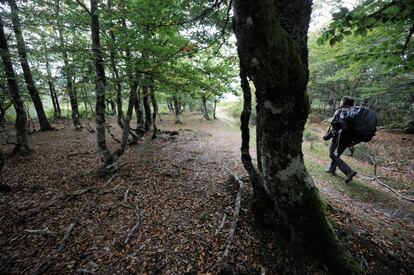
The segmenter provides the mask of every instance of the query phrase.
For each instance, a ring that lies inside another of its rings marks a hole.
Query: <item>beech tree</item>
[[[22,32],[19,15],[18,7],[15,0],[7,0],[11,10],[12,25],[16,38],[18,54],[19,54],[20,61],[23,71],[24,78],[26,83],[27,89],[31,97],[37,113],[41,130],[44,131],[53,129],[49,123],[46,116],[41,99],[37,90],[28,61],[26,47]]]
[[[28,153],[30,150],[28,142],[27,131],[27,117],[26,112],[24,108],[23,101],[20,95],[17,79],[14,70],[7,41],[7,38],[4,29],[2,18],[0,18],[0,52],[4,68],[5,74],[7,78],[7,83],[9,94],[12,100],[16,113],[15,129],[16,133],[16,144],[13,153]]]
[[[136,95],[136,91],[130,89],[128,107],[123,126],[122,137],[121,143],[119,147],[116,151],[112,152],[109,150],[106,141],[106,134],[105,115],[106,81],[105,70],[100,41],[100,26],[99,19],[98,0],[90,0],[90,4],[91,8],[90,12],[91,20],[91,34],[92,48],[94,56],[94,61],[96,73],[95,89],[96,93],[96,115],[95,119],[96,123],[97,141],[98,152],[101,156],[102,164],[100,171],[103,176],[117,171],[118,167],[118,159],[124,152],[129,134],[130,121],[132,116],[133,107]]]
[[[265,0],[235,0],[233,4],[234,18],[234,30],[237,40],[238,53],[240,61],[240,73],[245,101],[244,110],[241,117],[242,123],[242,161],[250,176],[254,190],[254,210],[258,217],[287,228],[290,232],[292,240],[324,257],[333,271],[344,274],[359,273],[359,267],[346,249],[340,245],[337,237],[325,212],[324,205],[314,184],[304,165],[302,149],[302,136],[309,109],[309,104],[306,93],[306,87],[308,80],[308,64],[307,33],[310,19],[312,0],[281,1]],[[256,89],[257,107],[257,170],[253,164],[249,152],[249,143],[248,124],[250,115],[251,95],[248,79],[252,81]]]
[[[62,56],[63,61],[64,63],[63,72],[66,78],[66,87],[69,95],[72,114],[71,115],[75,129],[80,129],[82,126],[80,120],[80,115],[78,106],[78,102],[75,89],[74,89],[72,72],[69,61],[69,56],[67,51],[65,47],[65,43],[64,34],[61,22],[57,21],[57,25],[59,42],[59,46]],[[56,18],[60,18],[60,0],[55,0],[55,10]]]

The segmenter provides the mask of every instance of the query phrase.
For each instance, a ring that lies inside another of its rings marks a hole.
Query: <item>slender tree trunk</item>
[[[281,1],[277,0],[234,0],[234,28],[240,60],[242,81],[253,80],[256,89],[257,109],[257,127],[256,127],[258,170],[252,166],[248,168],[254,170],[252,179],[254,191],[255,213],[260,218],[264,218],[263,213],[267,214],[266,219],[285,226],[291,233],[291,239],[302,246],[310,248],[322,254],[331,268],[335,273],[348,274],[360,272],[359,267],[345,249],[339,245],[338,239],[327,217],[317,189],[304,166],[302,148],[302,138],[304,126],[309,112],[309,105],[306,94],[306,87],[308,80],[307,32],[309,24],[312,0]],[[247,144],[242,145],[242,159],[246,154]],[[244,120],[243,131],[248,130]]]
[[[82,126],[80,120],[80,116],[77,99],[73,85],[72,78],[72,71],[70,67],[68,54],[65,48],[65,43],[63,35],[63,31],[60,23],[57,24],[58,31],[59,43],[59,47],[61,51],[64,64],[63,71],[66,78],[66,82],[67,90],[69,96],[71,108],[71,115],[75,129],[80,129]],[[55,0],[56,18],[59,18],[60,14],[60,0]]]
[[[0,105],[0,125],[4,125],[3,124],[5,120],[5,116],[7,111],[13,104],[12,102],[7,105],[3,107],[4,106]]]
[[[144,128],[145,132],[149,132],[151,128],[152,123],[151,106],[151,97],[149,88],[146,84],[144,85],[143,86],[143,101],[145,116]]]
[[[133,106],[136,94],[135,91],[131,90],[128,103],[128,108],[124,123],[122,134],[122,140],[120,146],[115,152],[111,153],[108,148],[106,143],[105,128],[105,93],[106,79],[100,43],[99,30],[99,15],[97,5],[98,0],[90,0],[91,10],[91,24],[92,46],[96,71],[96,118],[97,142],[98,152],[100,153],[103,164],[100,170],[103,175],[110,174],[118,170],[118,160],[125,150],[129,134],[130,121],[132,116]]]
[[[153,109],[152,118],[152,126],[153,128],[152,139],[156,139],[157,137],[157,123],[158,105],[155,97],[155,93],[153,85],[151,85],[150,88],[151,100]]]
[[[208,114],[207,103],[207,98],[204,96],[201,97],[202,109],[202,114],[203,116],[206,120],[210,120],[210,118]]]
[[[18,52],[20,61],[22,68],[27,89],[31,97],[35,107],[39,121],[41,131],[53,130],[53,127],[49,123],[46,116],[41,99],[38,92],[34,82],[30,67],[27,58],[27,54],[26,47],[22,32],[19,15],[19,11],[15,0],[8,0],[9,5],[11,9],[11,13],[13,29],[16,37],[17,47]]]
[[[213,115],[213,119],[216,119],[216,113],[217,99],[214,99]]]
[[[180,103],[180,113],[183,114],[184,113],[186,108],[186,104],[184,102],[183,104],[181,100]]]
[[[191,113],[194,112],[194,104],[192,100],[189,102],[189,110]]]
[[[87,81],[88,80],[84,79],[83,84],[83,99],[85,111],[86,117],[87,120],[89,116],[88,115],[88,106],[89,102],[88,97],[86,86]]]
[[[111,112],[112,110],[111,115],[114,116],[117,114],[116,102],[112,99],[110,100]]]
[[[54,119],[57,119],[61,117],[59,102],[57,100],[55,85],[54,86],[53,78],[51,73],[50,66],[48,58],[48,56],[46,56],[46,67],[48,78],[47,82],[48,82],[49,89],[54,111]]]
[[[103,164],[101,170],[104,174],[112,172],[117,169],[117,157],[112,154],[107,147],[106,138],[105,113],[105,93],[106,79],[102,55],[100,43],[99,30],[99,14],[97,8],[97,4],[98,0],[90,0],[91,10],[91,24],[92,46],[94,56],[94,60],[96,72],[96,111],[95,109],[96,117],[97,145],[98,151],[100,153]]]
[[[60,106],[58,94],[57,93],[55,88],[54,92],[55,102],[57,109],[58,114],[58,118],[62,118],[62,115]]]
[[[116,40],[113,28],[109,28],[110,40],[109,48],[110,50],[110,61],[113,74],[115,77],[116,93],[117,103],[118,109],[122,112],[122,91],[121,80],[119,74],[119,72],[117,66],[116,57],[115,46]],[[114,114],[115,107],[115,103],[111,99],[111,105],[113,113]],[[112,6],[112,1],[108,0],[108,8],[111,12]],[[118,119],[123,117],[122,113],[120,117],[118,112]]]
[[[57,107],[55,100],[54,93],[54,85],[52,81],[50,80],[46,81],[48,82],[49,89],[52,102],[54,113],[53,118],[56,119],[58,118],[58,114]]]
[[[181,121],[181,115],[179,103],[178,99],[176,95],[174,95],[173,98],[173,104],[175,116],[175,124],[179,124],[183,123]]]
[[[0,17],[0,52],[4,68],[4,71],[7,79],[7,83],[9,94],[12,100],[16,113],[15,129],[16,133],[16,143],[15,147],[13,151],[17,153],[26,153],[30,152],[28,141],[27,130],[27,116],[25,111],[23,102],[20,96],[19,89],[15,72],[13,67],[10,53],[5,33],[2,19]]]
[[[142,103],[141,89],[138,88],[138,82],[135,91],[136,89],[136,97],[134,103],[134,108],[136,116],[136,130],[142,132],[142,134],[145,133],[144,128],[144,115]]]
[[[173,104],[170,100],[167,100],[167,105],[170,113],[174,113],[174,109]]]

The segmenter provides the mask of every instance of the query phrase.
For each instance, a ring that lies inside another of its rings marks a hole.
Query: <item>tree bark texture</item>
[[[92,47],[94,55],[94,60],[96,72],[96,119],[97,145],[103,164],[100,171],[103,175],[111,174],[117,171],[118,167],[118,159],[123,153],[125,149],[130,131],[130,122],[132,115],[134,102],[136,95],[136,91],[131,89],[129,96],[128,107],[125,119],[123,125],[122,137],[121,144],[115,152],[111,153],[107,146],[105,133],[106,129],[105,120],[105,101],[106,79],[104,65],[100,43],[99,30],[100,32],[99,15],[97,5],[98,0],[90,0],[91,8],[91,25]]]
[[[177,96],[175,94],[173,97],[173,107],[175,115],[175,124],[179,124],[183,123],[181,121],[181,115],[179,101]]]
[[[24,107],[23,101],[20,96],[19,89],[15,72],[13,67],[9,49],[7,42],[7,38],[5,34],[2,20],[0,17],[0,52],[4,69],[5,74],[7,79],[7,83],[9,94],[12,100],[16,113],[15,129],[16,133],[16,143],[15,147],[13,151],[18,152],[26,153],[30,151],[28,142],[27,129],[27,116]]]
[[[242,77],[242,85],[246,86],[247,77],[252,80],[256,88],[257,110],[257,169],[255,173],[259,179],[252,178],[256,203],[258,213],[265,209],[270,210],[271,218],[275,224],[283,225],[290,230],[292,239],[299,244],[319,252],[324,256],[331,269],[339,273],[348,274],[354,272],[359,273],[359,267],[345,249],[339,245],[338,239],[326,215],[324,205],[314,184],[304,165],[302,149],[302,137],[309,110],[309,105],[306,93],[306,86],[308,81],[307,34],[311,9],[311,0],[276,1],[272,0],[235,0],[233,8],[234,13],[233,26],[236,37]],[[242,149],[242,157],[246,158],[248,147],[244,142]],[[245,117],[242,127],[248,131],[248,122]],[[254,166],[249,168],[255,170]]]
[[[117,160],[109,150],[106,142],[105,109],[105,91],[106,79],[100,43],[99,28],[99,16],[97,8],[97,4],[98,0],[90,0],[91,10],[91,24],[92,46],[94,57],[94,61],[96,73],[96,106],[95,110],[96,116],[97,147],[103,163],[102,172],[116,171]]]
[[[135,85],[134,85],[136,93],[136,95],[134,103],[134,108],[136,116],[136,132],[140,135],[142,136],[145,132],[144,127],[144,114],[142,105],[141,89],[138,88],[138,82],[137,80]]]
[[[152,117],[152,131],[153,131],[152,135],[152,139],[156,139],[157,137],[157,131],[158,131],[157,127],[157,123],[158,105],[155,96],[154,86],[152,84],[150,87],[150,91],[152,106],[153,110]]]
[[[208,115],[207,102],[207,98],[206,96],[202,96],[201,99],[202,109],[202,113],[203,117],[207,120],[210,120],[209,113]]]
[[[59,103],[53,79],[50,68],[49,59],[48,61],[48,56],[46,56],[46,67],[48,78],[48,80],[47,80],[51,97],[54,110],[54,119],[61,118],[61,112]]]
[[[213,112],[213,119],[216,119],[216,111],[217,103],[217,99],[214,99]]]
[[[144,84],[143,87],[143,101],[145,116],[144,129],[146,133],[150,131],[152,124],[151,105],[151,98],[149,86],[146,84]]]
[[[80,119],[80,115],[79,111],[77,98],[72,79],[73,77],[72,71],[69,62],[69,57],[67,52],[65,48],[65,44],[62,27],[59,22],[58,24],[59,47],[62,53],[62,58],[64,62],[63,72],[66,78],[66,83],[67,91],[69,96],[71,108],[71,115],[75,129],[79,129],[82,127]],[[59,18],[60,12],[60,0],[55,0],[56,18]]]
[[[21,25],[19,15],[19,10],[15,0],[8,0],[8,3],[11,9],[12,26],[15,34],[17,44],[17,48],[20,61],[23,72],[24,78],[26,83],[27,89],[31,97],[36,110],[39,121],[41,131],[53,130],[47,119],[40,96],[35,85],[30,67],[28,62],[25,42],[23,37]]]

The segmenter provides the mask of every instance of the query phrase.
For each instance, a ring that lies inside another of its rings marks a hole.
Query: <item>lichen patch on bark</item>
[[[271,102],[267,100],[264,102],[264,106],[267,110],[268,109],[274,114],[281,114],[283,111],[283,109],[279,107],[277,107]]]
[[[298,157],[292,159],[288,166],[284,169],[279,171],[278,172],[276,177],[281,181],[285,181],[294,176],[298,176],[300,178],[303,176],[304,166],[302,159],[298,156]]]

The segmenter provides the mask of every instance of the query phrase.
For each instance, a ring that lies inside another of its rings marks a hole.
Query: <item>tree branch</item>
[[[406,50],[407,50],[408,45],[410,41],[412,34],[413,36],[414,30],[414,24],[413,24],[409,31],[409,33],[407,37],[406,36],[406,41],[404,45],[403,49],[401,53],[401,55],[404,55]]]
[[[210,7],[205,9],[198,15],[193,18],[187,19],[189,20],[184,20],[179,22],[171,23],[165,23],[157,25],[150,29],[150,31],[152,31],[158,28],[164,27],[177,26],[183,25],[200,20],[201,20],[210,14],[215,8],[219,8],[221,5],[223,1],[224,0],[216,0],[214,4]]]
[[[91,12],[81,0],[76,0],[77,3],[91,16],[92,14]]]
[[[377,183],[386,188],[395,194],[404,199],[411,202],[414,202],[414,198],[406,196],[400,193],[388,185],[384,183],[378,178],[377,173],[377,164],[373,156],[371,156],[371,161],[374,167],[374,178]]]

